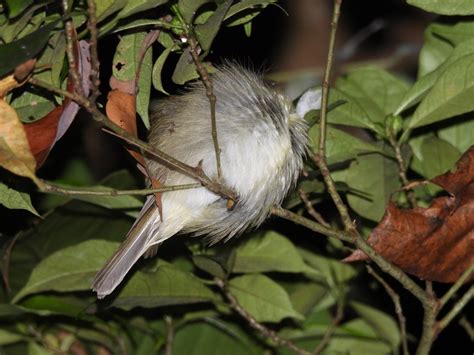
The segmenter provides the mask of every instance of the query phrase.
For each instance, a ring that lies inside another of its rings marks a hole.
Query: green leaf
[[[306,265],[291,241],[282,235],[274,231],[270,231],[258,236],[251,237],[236,249],[236,255],[234,267],[232,271],[236,273],[253,273],[274,271],[295,273],[306,272],[312,272],[312,269]]]
[[[204,24],[200,24],[195,26],[195,30],[196,36],[204,52],[210,49],[212,43],[220,28],[226,14],[232,4],[232,0],[227,0],[220,4],[215,11],[208,20]]]
[[[385,71],[379,68],[367,66],[355,69],[346,77],[340,78],[336,83],[336,87],[356,103],[366,114],[368,119],[374,124],[366,128],[376,129],[376,132],[384,136],[383,126],[387,115],[392,113],[402,99],[408,89],[407,83]],[[332,111],[337,111],[337,108]],[[336,123],[334,121],[329,122]]]
[[[231,355],[237,355],[246,354],[253,355],[262,354],[263,349],[244,333],[233,324],[224,323],[223,321],[213,320],[213,323],[201,322],[194,322],[179,328],[175,336],[173,344],[173,355],[218,355],[222,354]]]
[[[442,64],[446,60],[453,50],[453,46],[449,42],[444,39],[433,33],[432,25],[429,25],[425,32],[425,40],[422,48],[420,52],[418,63],[418,78],[422,77],[434,70]]]
[[[30,212],[39,217],[40,215],[33,206],[31,202],[30,196],[26,193],[20,192],[12,189],[0,182],[0,203],[7,208],[12,209],[21,209],[26,210]]]
[[[334,124],[340,124],[365,128],[369,129],[381,135],[384,135],[384,130],[381,125],[377,125],[369,119],[369,117],[363,106],[359,104],[358,100],[343,92],[335,88],[331,88],[329,94],[329,104],[332,105],[339,103],[334,109],[328,112],[328,122]]]
[[[465,41],[472,39],[474,32],[474,21],[470,20],[465,21],[457,21],[453,23],[448,23],[436,22],[432,24],[428,27],[434,35],[441,37],[447,40],[454,45],[458,45]]]
[[[45,316],[54,315],[64,315],[75,318],[84,320],[88,318],[90,319],[94,317],[87,314],[85,310],[90,304],[92,300],[85,298],[80,298],[69,296],[47,295],[38,294],[27,298],[21,302],[21,309],[27,312]]]
[[[25,296],[36,293],[46,291],[76,291],[89,290],[93,278],[96,273],[103,265],[107,259],[117,249],[117,243],[100,240],[89,240],[79,244],[59,250],[42,260],[33,270],[25,286],[12,298],[12,303],[16,303]]]
[[[236,298],[241,306],[260,322],[278,322],[285,318],[289,317],[301,320],[304,317],[294,309],[291,303],[288,295],[284,289],[279,285],[266,276],[258,274],[253,274],[232,278],[229,283],[229,290]]]
[[[436,0],[407,0],[407,3],[420,8],[426,11],[442,15],[474,15],[474,3],[470,0],[444,0],[440,1]]]
[[[125,18],[140,12],[152,9],[168,2],[168,0],[134,0],[132,1],[127,1],[126,5],[120,12],[117,17],[119,19]]]
[[[326,285],[321,285],[314,283],[304,282],[297,285],[295,281],[290,284],[293,286],[289,294],[291,302],[294,307],[296,311],[302,314],[307,314],[316,307],[314,306],[320,305],[324,302],[330,291]],[[329,323],[325,325],[329,325]]]
[[[331,288],[333,288],[337,285],[345,283],[351,279],[356,275],[355,269],[350,265],[341,262],[335,259],[328,258],[320,255],[315,254],[305,249],[298,248],[298,252],[309,266],[316,270],[320,274],[319,280],[323,282]]]
[[[220,299],[211,291],[197,278],[192,274],[181,271],[174,266],[161,261],[154,270],[150,271],[143,270],[135,273],[118,295],[111,305],[127,310],[137,307],[150,308],[155,307],[182,304],[189,304],[216,301]]]
[[[385,207],[389,201],[391,194],[401,187],[398,176],[398,166],[395,161],[384,157],[378,154],[368,154],[370,155],[360,156],[356,160],[352,162],[346,176],[346,183],[354,190],[360,192],[360,195],[353,192],[348,193],[347,197],[350,207],[362,217],[378,222],[384,214]]]
[[[123,35],[117,47],[113,60],[113,76],[119,80],[125,82],[131,80],[135,80],[138,70],[140,52],[146,33],[144,32],[138,32],[129,34]]]
[[[189,46],[183,52],[178,60],[174,71],[172,75],[172,80],[175,84],[182,85],[191,80],[199,78],[199,74],[197,73],[195,65],[191,56]],[[211,65],[205,62],[201,64],[203,64],[206,68],[209,73],[213,72]]]
[[[213,276],[223,279],[227,276],[226,270],[224,268],[218,261],[213,259],[211,256],[203,255],[194,255],[192,258],[194,264],[200,269],[208,273]]]
[[[20,233],[10,258],[10,286],[14,294],[24,287],[32,271],[40,261],[54,253],[70,246],[74,246],[84,241],[92,239],[98,239],[119,241],[123,240],[133,221],[128,217],[122,214],[113,213],[100,207],[78,201],[72,201],[51,213],[30,230]]]
[[[99,22],[116,12],[123,8],[128,2],[128,0],[99,0],[101,1],[96,1],[96,14],[98,22]]]
[[[54,96],[48,92],[40,91],[28,88],[27,90],[23,91],[21,95],[11,101],[11,105],[16,111],[22,122],[27,123],[33,122],[45,117],[50,112],[56,107]],[[44,75],[48,73],[40,73]]]
[[[8,331],[9,330],[0,329],[0,345],[6,345],[16,343],[22,341],[24,341],[28,339],[26,336]]]
[[[184,19],[187,24],[191,24],[197,11],[202,5],[206,3],[211,2],[211,0],[179,0],[178,3],[179,12]]]
[[[8,8],[9,12],[9,18],[13,18],[20,14],[21,13],[29,6],[33,3],[33,0],[5,0],[5,2]]]
[[[461,155],[461,152],[454,147],[449,143],[439,138],[429,135],[431,136],[426,137],[419,141],[413,140],[410,143],[413,149],[414,155],[413,161],[411,167],[427,179],[430,179],[436,176],[444,173],[452,168]]]
[[[327,125],[326,132],[326,155],[328,164],[332,164],[352,159],[362,153],[366,153],[375,152],[384,153],[380,147],[367,141],[345,132],[331,125]],[[320,125],[318,124],[312,126],[308,134],[310,139],[310,149],[316,154],[319,150],[318,144],[320,129]]]
[[[445,141],[451,144],[451,145],[459,150],[459,152],[463,152],[467,151],[469,147],[473,144],[474,140],[474,118],[470,114],[467,119],[460,122],[455,123],[442,129],[438,130],[438,136]]]
[[[469,40],[458,45],[452,52],[446,61],[435,69],[419,79],[418,79],[405,95],[400,104],[394,112],[394,115],[398,115],[406,109],[418,103],[426,95],[446,69],[450,67],[454,62],[466,55],[474,53],[474,40]]]
[[[261,11],[269,5],[277,2],[277,0],[243,0],[231,6],[224,19],[226,27],[231,27],[249,23],[252,19],[258,15]]]
[[[440,76],[432,89],[422,101],[407,124],[407,130],[426,125],[474,110],[474,101],[471,99],[474,94],[474,71],[471,69],[474,64],[474,53],[464,56],[452,63]]]
[[[146,128],[150,129],[149,111],[150,95],[151,91],[152,71],[152,48],[150,47],[146,52],[144,56],[140,67],[140,71],[138,85],[138,93],[136,97],[136,108],[137,112],[140,116]]]
[[[14,42],[0,45],[0,77],[2,77],[14,70],[18,65],[25,62],[29,59],[35,57],[45,46],[48,42],[50,34],[58,22],[55,21],[42,27],[38,30]]]
[[[152,73],[152,79],[153,87],[157,90],[167,95],[169,95],[163,87],[162,81],[161,79],[163,67],[166,60],[173,49],[173,47],[168,47],[164,49],[164,50],[160,55],[153,66]]]
[[[349,303],[353,309],[366,321],[379,336],[382,339],[386,341],[390,344],[393,351],[397,349],[400,343],[401,338],[399,328],[397,324],[394,319],[385,313],[378,310],[367,305],[357,302],[353,301]]]

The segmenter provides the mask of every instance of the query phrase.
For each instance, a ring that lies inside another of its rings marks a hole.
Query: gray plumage
[[[157,245],[179,232],[206,236],[211,243],[229,239],[248,229],[257,227],[268,217],[273,206],[279,205],[296,181],[302,166],[307,143],[306,126],[303,120],[290,112],[292,103],[263,82],[259,76],[237,65],[227,64],[212,75],[216,105],[217,130],[221,152],[222,182],[238,193],[239,199],[232,212],[227,209],[225,200],[204,188],[162,193],[162,222],[152,196],[148,198],[140,214],[120,248],[96,276],[92,286],[99,298],[109,295],[123,279],[132,266],[149,248]],[[149,135],[149,142],[164,152],[189,165],[196,166],[202,161],[202,168],[209,177],[216,178],[215,152],[211,134],[210,107],[203,85],[199,82],[194,84],[187,93],[159,101],[152,110],[152,125]],[[165,185],[175,185],[193,183],[193,179],[166,168],[152,160],[147,160],[149,171]]]

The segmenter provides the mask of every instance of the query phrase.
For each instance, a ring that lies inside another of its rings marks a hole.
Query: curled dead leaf
[[[0,166],[17,175],[27,177],[34,181],[37,186],[42,188],[43,183],[35,176],[36,162],[30,150],[30,147],[23,127],[15,110],[3,100],[0,99]]]
[[[432,179],[432,181],[447,190],[453,195],[435,198],[429,208],[399,209],[394,203],[389,203],[384,217],[377,227],[373,230],[368,239],[368,243],[385,258],[405,271],[422,279],[448,283],[454,283],[474,262],[474,145],[457,161],[455,172],[448,172]],[[367,255],[359,249],[342,261],[350,262],[368,259]]]

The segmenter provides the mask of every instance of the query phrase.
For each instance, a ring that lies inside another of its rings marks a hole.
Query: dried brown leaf
[[[453,195],[435,198],[429,208],[400,209],[392,203],[388,205],[385,215],[379,225],[373,230],[368,239],[373,248],[385,258],[405,271],[418,277],[426,280],[450,283],[455,282],[464,271],[474,263],[474,145],[457,161],[455,172],[448,172],[431,180]],[[357,250],[343,261],[350,262],[369,259],[361,250]]]

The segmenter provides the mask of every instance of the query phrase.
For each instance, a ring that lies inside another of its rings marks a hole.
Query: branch
[[[220,179],[222,175],[220,155],[221,151],[219,147],[217,130],[216,115],[216,97],[213,91],[213,86],[212,81],[205,67],[203,66],[198,53],[199,49],[197,40],[194,36],[188,34],[188,38],[190,46],[190,51],[198,73],[206,89],[206,95],[208,98],[210,104],[211,120],[211,133],[213,141],[215,153],[217,174],[218,179]]]
[[[310,215],[319,223],[325,227],[330,228],[330,226],[324,219],[315,209],[312,203],[308,197],[308,196],[304,190],[300,188],[298,191],[300,197],[304,204],[309,215]]]
[[[119,190],[103,187],[102,189],[80,188],[67,187],[44,181],[43,180],[44,186],[42,192],[59,194],[68,196],[83,195],[110,196],[133,195],[149,195],[155,193],[160,193],[180,190],[198,188],[203,186],[199,183],[167,186],[162,186],[158,188],[142,189]]]
[[[403,316],[403,311],[401,305],[399,296],[393,289],[381,276],[377,274],[373,268],[367,265],[367,269],[370,274],[383,286],[394,304],[396,314],[398,319],[400,330],[401,338],[403,353],[405,355],[409,354],[407,341],[406,324],[406,319],[404,315]]]
[[[173,353],[173,346],[174,334],[173,319],[169,316],[164,316],[164,320],[166,325],[166,334],[165,351],[165,355],[172,355]]]
[[[453,307],[446,315],[446,316],[439,321],[437,323],[435,331],[436,335],[444,329],[461,311],[471,300],[474,296],[474,286],[471,286],[469,289]]]
[[[96,5],[94,0],[87,0],[88,8],[88,25],[87,25],[90,35],[89,46],[90,44],[91,71],[90,78],[91,86],[91,90],[90,101],[95,102],[100,93],[99,91],[100,79],[100,74],[99,67],[100,63],[98,57],[98,49],[97,51],[98,41],[97,21],[96,12]]]
[[[411,207],[414,208],[418,205],[412,189],[408,187],[411,185],[408,179],[406,174],[407,168],[407,164],[405,164],[403,157],[401,153],[400,144],[396,140],[392,131],[388,132],[389,141],[393,149],[395,154],[395,158],[398,164],[399,176],[402,183],[403,188],[406,192],[407,197]]]
[[[260,323],[240,305],[234,295],[230,293],[223,279],[215,278],[215,283],[221,290],[229,302],[230,307],[238,314],[243,318],[246,319],[250,327],[259,332],[260,334],[274,342],[278,346],[284,346],[292,350],[300,355],[310,355],[312,354],[296,345],[291,341],[287,339],[282,338],[274,331],[268,328],[264,325]]]
[[[341,321],[342,321],[344,313],[344,302],[340,301],[339,300],[337,307],[337,309],[336,314],[331,323],[324,334],[322,339],[312,354],[314,355],[318,355],[322,353],[328,344],[334,332]]]
[[[354,237],[358,235],[358,233],[352,222],[347,209],[337,191],[326,162],[325,150],[326,142],[326,133],[329,93],[329,83],[331,74],[331,70],[334,58],[334,51],[337,28],[342,0],[334,0],[334,4],[333,15],[331,23],[331,28],[327,61],[322,88],[321,108],[320,117],[320,131],[318,145],[319,148],[318,153],[313,159],[319,168],[324,180],[329,193],[337,208],[346,230]]]
[[[459,289],[471,276],[474,272],[474,264],[473,264],[466,270],[463,273],[459,278],[451,287],[446,293],[440,300],[440,310],[450,299]]]

